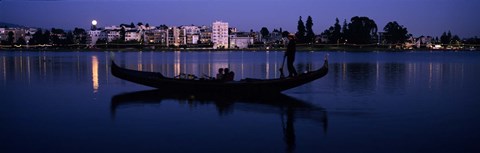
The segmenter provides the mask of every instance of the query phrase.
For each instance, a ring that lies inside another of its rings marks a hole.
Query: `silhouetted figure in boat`
[[[287,46],[287,49],[284,56],[287,57],[287,66],[289,73],[288,77],[298,76],[296,75],[298,75],[293,64],[295,59],[296,47],[296,40],[294,35],[293,34],[289,34],[287,37],[289,40],[289,42]]]
[[[217,81],[218,80],[222,80],[224,77],[224,69],[223,68],[219,68],[218,71],[217,75],[216,76]]]
[[[234,79],[234,72],[229,70],[229,68],[225,68],[224,71],[224,79],[222,80],[229,81],[233,81]]]

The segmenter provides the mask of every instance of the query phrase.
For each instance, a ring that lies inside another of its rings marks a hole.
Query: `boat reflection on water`
[[[308,119],[322,124],[323,131],[326,133],[328,124],[327,113],[325,109],[280,93],[279,94],[257,95],[232,95],[204,93],[186,94],[188,93],[165,93],[165,91],[153,90],[142,91],[119,94],[112,97],[111,102],[111,109],[112,117],[114,120],[117,109],[124,106],[132,106],[140,104],[158,104],[164,101],[172,101],[185,102],[194,105],[215,105],[220,115],[224,115],[227,114],[234,109],[238,109],[244,111],[260,113],[277,114],[281,115],[283,133],[285,142],[287,146],[286,150],[291,153],[295,148],[295,133],[294,122],[298,119]],[[235,104],[241,104],[238,108]]]

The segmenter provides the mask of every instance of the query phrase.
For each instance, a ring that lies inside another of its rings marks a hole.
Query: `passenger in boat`
[[[295,59],[296,47],[296,42],[294,34],[290,34],[286,37],[289,39],[289,42],[287,46],[287,49],[284,56],[287,57],[287,66],[289,73],[289,77],[297,76],[298,75],[293,64]]]
[[[216,76],[217,81],[218,80],[222,80],[224,77],[224,69],[223,68],[219,68],[218,71],[217,75]]]
[[[228,74],[227,80],[229,81],[233,81],[234,79],[234,75],[235,75],[233,71],[230,71]]]
[[[234,72],[229,70],[229,68],[225,68],[224,71],[224,77],[223,75],[224,79],[222,80],[229,81],[233,81],[234,77]]]

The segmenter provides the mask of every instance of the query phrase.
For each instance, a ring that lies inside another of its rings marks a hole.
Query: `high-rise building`
[[[228,22],[216,21],[212,23],[212,41],[214,45],[213,47],[214,49],[221,48],[228,48],[228,42],[229,36],[228,31],[229,29]]]

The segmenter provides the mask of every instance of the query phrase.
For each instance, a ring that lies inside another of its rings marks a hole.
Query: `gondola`
[[[148,72],[132,70],[120,67],[111,59],[111,72],[113,76],[135,83],[156,88],[161,91],[178,92],[203,92],[226,93],[233,93],[237,94],[246,93],[279,93],[286,90],[297,87],[323,77],[328,73],[328,61],[326,58],[323,66],[317,70],[299,74],[298,76],[272,79],[256,79],[248,78],[237,81],[228,81],[209,79],[182,79],[167,77],[157,72]]]

